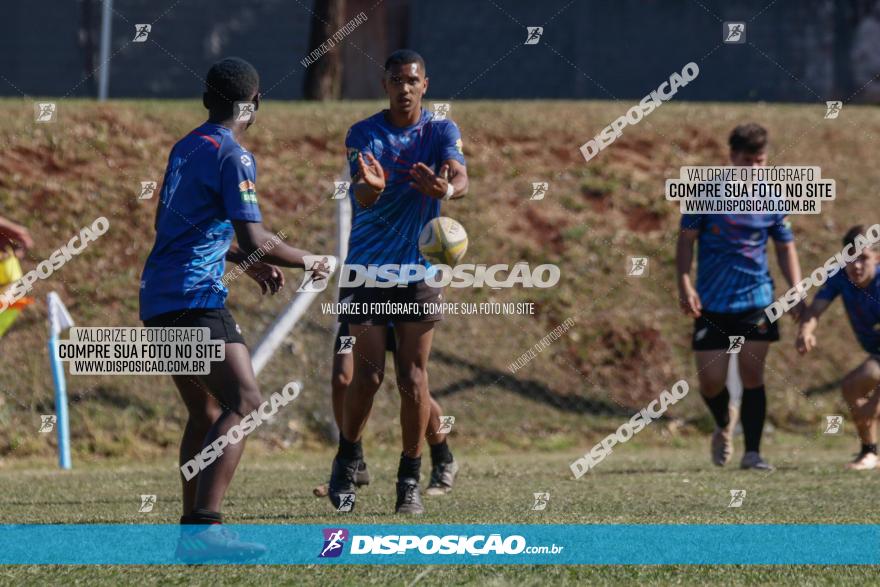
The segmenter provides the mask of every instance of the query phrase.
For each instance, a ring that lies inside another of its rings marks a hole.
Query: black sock
[[[340,432],[339,439],[339,446],[337,456],[340,460],[350,461],[363,459],[363,451],[361,441],[351,442],[345,439]]]
[[[726,385],[721,392],[712,398],[703,397],[704,401],[709,408],[712,415],[718,427],[723,428],[729,424],[730,420],[729,408],[730,396]]]
[[[878,454],[877,443],[873,444],[862,444],[861,455],[864,455],[870,453],[877,455]]]
[[[204,509],[198,508],[193,510],[192,514],[189,516],[190,524],[210,525],[211,524],[222,524],[222,513]]]
[[[190,525],[198,523],[194,521],[191,515],[183,515],[180,519],[180,524],[183,525]]]
[[[406,454],[401,454],[398,471],[398,480],[409,478],[414,479],[418,481],[420,477],[421,457],[412,458],[405,455]]]
[[[429,445],[430,447],[432,466],[438,466],[436,465],[452,462],[453,456],[445,439],[443,442],[433,445]]]
[[[755,388],[750,388],[744,389],[741,404],[741,414],[740,419],[745,440],[745,446],[746,452],[759,452],[762,433],[766,415],[766,396],[765,387],[762,385]]]

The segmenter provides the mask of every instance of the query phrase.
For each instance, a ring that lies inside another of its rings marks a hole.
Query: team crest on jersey
[[[239,188],[241,197],[243,202],[248,203],[257,203],[256,191],[256,187],[254,183],[250,180],[246,179],[239,184]]]
[[[713,225],[711,229],[711,232],[715,235],[719,235],[721,231],[719,226],[715,225]]]

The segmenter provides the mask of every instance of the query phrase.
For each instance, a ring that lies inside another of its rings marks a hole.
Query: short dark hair
[[[739,125],[733,129],[729,137],[729,144],[731,151],[753,154],[764,151],[768,142],[768,133],[766,129],[760,125],[755,123],[748,123]]]
[[[403,65],[415,63],[420,65],[422,70],[425,71],[425,62],[421,55],[415,51],[408,49],[401,49],[394,52],[387,58],[383,69],[387,72],[393,66]]]
[[[231,115],[234,102],[250,100],[259,89],[259,76],[256,70],[249,62],[237,57],[228,57],[213,64],[206,75],[205,84],[205,90],[209,97],[209,101],[213,106],[225,109],[227,105]]]
[[[861,224],[851,226],[843,238],[842,243],[845,247],[849,245],[854,245],[856,237],[860,235],[865,235],[866,227]]]

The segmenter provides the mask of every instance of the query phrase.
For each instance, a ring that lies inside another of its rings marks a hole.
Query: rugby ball
[[[468,236],[463,226],[454,219],[442,216],[433,219],[423,227],[419,237],[419,249],[422,255],[432,262],[452,266],[456,265],[463,257],[468,247]]]

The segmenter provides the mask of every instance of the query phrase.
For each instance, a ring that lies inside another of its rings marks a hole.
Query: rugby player
[[[156,240],[144,267],[140,289],[140,317],[146,327],[208,327],[212,340],[225,340],[225,360],[211,363],[211,372],[204,376],[172,376],[189,414],[180,447],[181,466],[230,430],[262,402],[242,331],[224,305],[228,292],[222,281],[225,260],[240,264],[256,251],[263,251],[262,261],[245,268],[248,275],[259,283],[263,293],[276,292],[285,284],[282,272],[271,264],[302,268],[307,252],[273,241],[273,235],[264,227],[256,196],[256,163],[252,154],[239,144],[240,137],[255,120],[255,113],[246,121],[236,120],[234,102],[253,102],[255,111],[260,106],[259,77],[253,66],[240,58],[226,58],[214,64],[207,73],[203,103],[208,111],[208,120],[177,142],[171,151],[155,219]],[[182,475],[184,530],[178,548],[179,557],[190,562],[213,556],[240,558],[261,555],[266,549],[261,545],[239,541],[235,535],[222,528],[221,504],[244,449],[245,442],[227,445],[220,457],[188,482]],[[239,246],[231,245],[234,234]]]
[[[439,215],[441,200],[459,198],[467,193],[468,183],[459,130],[451,120],[437,120],[420,106],[429,85],[423,58],[413,50],[399,50],[387,58],[382,83],[389,100],[389,108],[353,125],[346,136],[352,179],[350,188],[353,216],[345,271],[376,265],[396,264],[401,268],[394,287],[372,287],[368,284],[340,289],[340,302],[368,308],[377,303],[416,304],[419,309],[405,314],[360,313],[340,315],[340,321],[349,325],[350,332],[355,338],[352,381],[345,394],[338,452],[333,462],[327,496],[338,509],[341,494],[355,491],[355,476],[363,456],[361,437],[375,395],[383,380],[388,322],[393,324],[397,340],[396,357],[397,384],[401,397],[401,418],[403,449],[399,462],[395,512],[419,514],[424,512],[419,486],[422,445],[430,415],[427,366],[435,323],[441,315],[424,313],[424,305],[441,301],[441,290],[414,278],[408,269],[416,266],[431,267],[418,251],[418,235],[425,224]]]
[[[792,285],[802,279],[791,227],[782,214],[684,214],[681,220],[681,230],[678,238],[676,260],[680,304],[684,313],[695,319],[692,347],[695,352],[701,394],[717,425],[711,441],[711,461],[718,466],[726,465],[733,457],[733,430],[736,418],[726,386],[730,337],[741,336],[745,338],[739,357],[739,368],[744,390],[740,408],[745,450],[740,464],[743,469],[770,470],[774,468],[760,455],[760,445],[766,414],[766,394],[764,380],[764,366],[770,343],[779,340],[779,323],[769,321],[763,309],[773,301],[773,281],[768,270],[767,239],[773,238],[778,262],[785,279]],[[738,126],[729,135],[729,162],[735,166],[765,166],[767,162],[768,133],[762,126],[752,123]],[[690,273],[694,245],[698,241],[697,288],[691,284]],[[796,319],[804,306],[801,302],[790,311]]]
[[[459,468],[448,446],[446,433],[440,433],[442,410],[434,398],[430,395],[430,417],[426,438],[429,445],[432,464],[430,481],[426,491],[426,495],[442,495],[451,491]],[[351,382],[353,369],[353,361],[351,353],[339,353],[342,337],[350,336],[348,324],[341,323],[335,341],[333,367],[331,378],[331,394],[333,413],[338,429],[342,429],[344,398],[345,392]],[[369,485],[371,479],[365,460],[361,461],[354,478],[355,487]],[[394,355],[396,351],[396,339],[393,326],[389,324],[387,334],[387,351]],[[327,485],[320,485],[312,491],[317,498],[327,496]]]
[[[841,296],[852,328],[860,344],[868,355],[862,363],[844,376],[842,384],[842,393],[854,420],[861,443],[861,449],[853,462],[847,464],[846,468],[853,470],[870,470],[878,466],[877,441],[877,422],[880,417],[880,272],[876,271],[880,255],[875,246],[863,249],[856,259],[846,265],[845,269],[830,277],[803,314],[796,343],[797,350],[804,355],[817,346],[815,333],[819,318],[837,297]],[[845,247],[853,245],[857,236],[865,234],[865,225],[851,227],[842,240]]]

